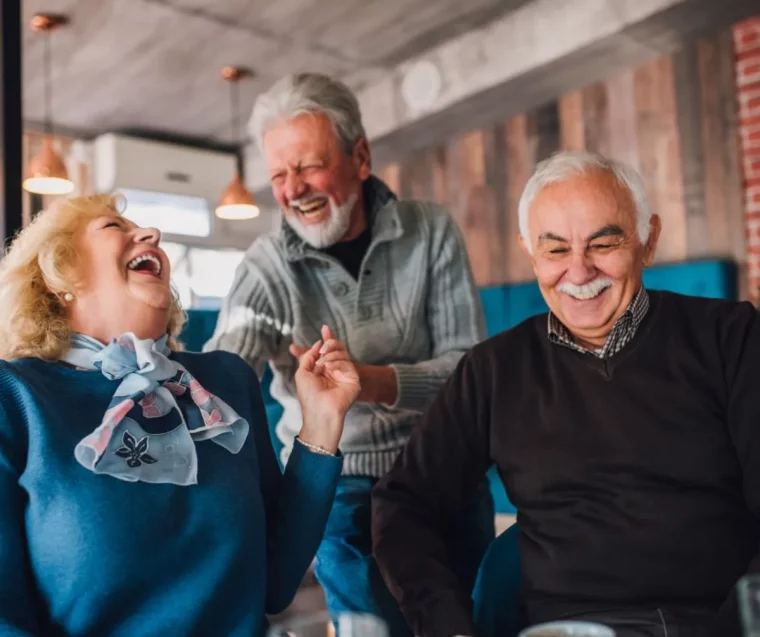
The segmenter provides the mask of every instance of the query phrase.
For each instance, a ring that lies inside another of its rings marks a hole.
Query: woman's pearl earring
[[[63,297],[66,302],[70,302],[73,301],[74,297],[74,296],[72,293],[68,292],[64,294],[64,297]]]

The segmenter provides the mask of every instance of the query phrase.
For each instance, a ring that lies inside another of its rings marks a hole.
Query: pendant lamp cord
[[[44,38],[44,61],[43,59],[45,80],[44,79],[45,93],[44,97],[45,105],[45,116],[44,129],[46,134],[52,136],[53,132],[52,117],[52,98],[51,75],[51,57],[50,32],[46,31]]]
[[[239,116],[239,109],[238,80],[234,78],[230,83],[231,95],[231,118],[232,136],[237,146],[242,143],[242,137],[240,129]]]
[[[236,160],[238,177],[242,180],[244,171],[243,164],[242,152],[243,144],[243,139],[239,114],[239,90],[238,85],[240,78],[239,76],[230,79],[231,126],[233,139],[236,149]]]

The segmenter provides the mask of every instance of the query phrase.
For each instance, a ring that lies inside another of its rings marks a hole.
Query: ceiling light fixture
[[[218,218],[229,220],[247,220],[259,216],[260,212],[253,196],[246,188],[241,179],[239,169],[232,181],[223,192],[219,205],[216,209],[215,213]],[[242,150],[243,139],[240,133],[239,116],[239,105],[238,84],[241,80],[252,77],[251,71],[242,67],[226,66],[221,71],[223,79],[229,83],[231,88],[230,96],[231,102],[231,125],[233,138],[238,141]]]
[[[53,14],[35,14],[31,21],[31,29],[44,34],[44,105],[45,109],[44,120],[44,135],[41,148],[37,155],[29,162],[26,177],[22,185],[25,190],[32,193],[47,195],[57,195],[68,194],[74,190],[74,184],[69,180],[66,168],[61,158],[55,151],[53,147],[51,54],[50,35],[52,31],[68,23],[68,19],[65,15]]]

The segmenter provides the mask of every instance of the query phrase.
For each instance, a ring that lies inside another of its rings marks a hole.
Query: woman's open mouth
[[[154,254],[150,253],[144,253],[131,260],[127,265],[127,270],[143,274],[153,276],[160,279],[161,275],[162,267],[160,258]]]

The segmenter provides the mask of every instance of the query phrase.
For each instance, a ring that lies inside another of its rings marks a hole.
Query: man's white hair
[[[351,90],[342,82],[325,75],[314,73],[299,73],[285,77],[274,84],[268,91],[257,98],[248,124],[249,134],[255,139],[259,149],[263,149],[263,138],[269,127],[279,122],[288,121],[302,114],[323,114],[331,122],[345,152],[350,155],[357,141],[366,136],[357,99]]]
[[[601,170],[611,173],[622,187],[627,188],[631,195],[637,219],[636,224],[638,236],[643,245],[648,241],[650,230],[651,208],[648,201],[644,184],[639,174],[631,167],[623,163],[606,157],[601,154],[581,151],[561,151],[539,163],[526,185],[521,196],[518,209],[520,234],[528,249],[532,253],[529,229],[529,214],[531,205],[542,189],[551,184],[558,183],[593,170]]]

